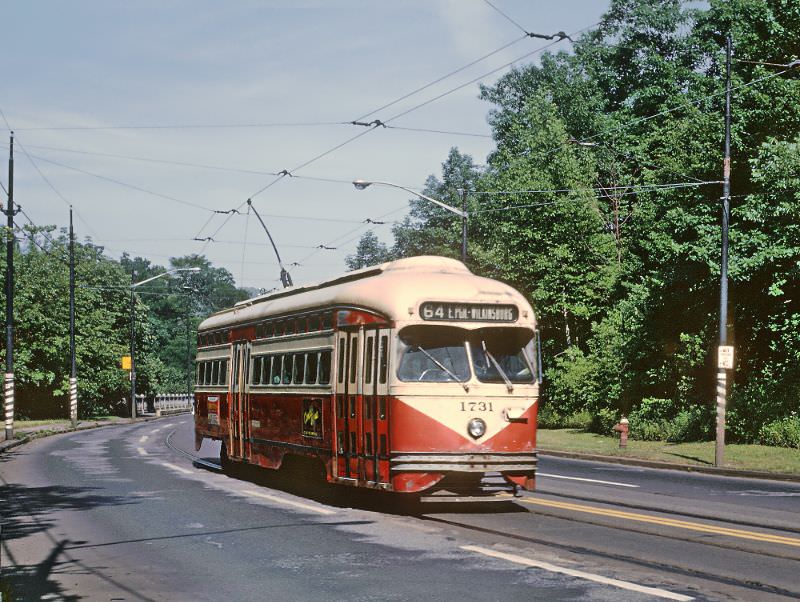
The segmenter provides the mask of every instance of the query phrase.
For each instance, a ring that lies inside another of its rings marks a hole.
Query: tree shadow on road
[[[81,511],[103,506],[117,506],[123,504],[135,503],[135,500],[119,496],[101,495],[94,493],[98,488],[57,486],[29,487],[19,484],[3,482],[0,494],[0,508],[2,508],[2,536],[4,541],[22,538],[50,529],[55,525],[53,513],[65,510]]]
[[[65,594],[60,584],[49,577],[71,562],[63,557],[66,548],[78,542],[56,539],[47,532],[56,526],[56,514],[61,511],[82,511],[103,506],[114,506],[136,502],[120,496],[99,495],[93,492],[98,488],[57,486],[31,487],[3,481],[0,493],[0,507],[2,511],[2,520],[0,532],[0,544],[2,551],[2,581],[10,587],[13,593],[9,600],[31,600],[56,599],[71,602],[82,598],[78,596]],[[28,565],[19,564],[9,543],[40,534],[45,535],[50,541],[50,550],[40,563]]]

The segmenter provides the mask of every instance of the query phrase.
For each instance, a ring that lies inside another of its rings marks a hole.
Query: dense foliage
[[[192,256],[172,259],[168,268],[152,265],[149,261],[124,255],[119,262],[107,257],[99,246],[86,242],[75,245],[76,285],[75,291],[76,359],[79,390],[79,413],[80,417],[129,411],[130,382],[127,371],[121,370],[121,357],[130,353],[131,311],[130,285],[174,268],[199,267],[201,271],[160,278],[135,289],[133,312],[135,324],[137,393],[186,392],[194,373],[195,334],[198,323],[210,312],[245,298],[247,294],[235,287],[232,276],[226,270],[212,267],[204,257]],[[69,320],[69,236],[49,229],[25,229],[16,236],[14,314],[15,318],[14,363],[17,418],[68,416],[68,397],[70,370]],[[5,308],[5,270],[0,269],[0,302]],[[0,258],[4,269],[6,257],[4,243]],[[3,345],[0,360],[5,362],[5,349]]]
[[[424,193],[461,207],[463,189],[469,190],[469,265],[475,272],[507,281],[529,296],[540,318],[548,366],[546,390],[547,420],[554,424],[578,420],[604,431],[621,413],[630,414],[633,437],[685,440],[712,436],[716,349],[719,333],[721,188],[724,131],[725,41],[729,34],[733,40],[732,195],[728,340],[735,345],[736,363],[729,403],[729,439],[800,446],[796,417],[800,402],[800,112],[800,67],[782,67],[800,58],[800,3],[787,0],[711,0],[704,5],[682,0],[614,0],[599,26],[579,39],[570,51],[543,55],[539,64],[520,66],[480,92],[492,106],[489,116],[496,147],[482,167],[453,148],[443,165],[442,178],[429,177]],[[381,249],[374,239],[368,248],[383,259],[424,253],[460,256],[460,222],[433,204],[412,199],[410,216],[394,229],[395,246]],[[354,268],[370,262],[358,251],[348,262]]]

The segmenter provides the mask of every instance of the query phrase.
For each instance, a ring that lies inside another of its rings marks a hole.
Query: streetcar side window
[[[197,379],[196,381],[198,385],[204,385],[205,368],[206,362],[198,362],[197,367]]]
[[[263,356],[258,356],[253,358],[252,380],[252,384],[256,385],[260,385],[262,381],[263,359],[264,360]]]
[[[279,385],[281,382],[281,376],[283,359],[283,355],[276,355],[272,357],[271,378],[271,385]]]
[[[305,354],[300,353],[298,354],[294,354],[294,366],[292,378],[292,382],[295,384],[301,384],[304,382],[305,374]]]
[[[379,364],[379,383],[384,385],[387,381],[388,369],[388,335],[383,335],[380,339]]]
[[[220,375],[220,385],[227,385],[228,381],[228,360],[226,359],[221,360]]]
[[[210,384],[215,385],[218,383],[219,375],[219,361],[212,361],[212,367],[211,380]]]
[[[344,377],[346,361],[345,348],[345,342],[344,338],[339,340],[338,361],[338,383],[344,383]]]
[[[332,355],[331,350],[323,350],[320,355],[319,376],[319,384],[329,384],[331,379],[331,373]]]
[[[322,316],[322,329],[327,330],[332,328],[332,317],[330,311],[325,311]]]
[[[358,347],[354,339],[350,346],[350,375],[349,379],[351,384],[355,383],[356,379],[357,371],[357,365]]]
[[[291,384],[292,372],[292,363],[293,356],[290,354],[286,354],[282,356],[283,361],[282,380],[281,379],[282,384]]]
[[[316,384],[317,380],[318,366],[318,362],[319,356],[318,352],[309,352],[306,357],[306,367],[305,384]]]
[[[374,341],[374,337],[369,337],[366,342],[366,347],[364,364],[365,374],[364,381],[368,384],[372,383],[373,367]]]

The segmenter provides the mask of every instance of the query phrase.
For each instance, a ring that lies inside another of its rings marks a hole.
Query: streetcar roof
[[[326,281],[291,287],[268,293],[237,303],[234,307],[215,313],[200,324],[199,330],[210,330],[306,310],[308,311],[337,306],[359,307],[380,313],[395,321],[417,321],[419,305],[426,301],[480,304],[513,304],[519,309],[520,317],[515,325],[534,326],[534,313],[523,295],[510,286],[498,281],[474,275],[462,262],[450,258],[434,256],[418,256],[389,262],[353,271]],[[473,327],[486,326],[485,324],[472,324]]]

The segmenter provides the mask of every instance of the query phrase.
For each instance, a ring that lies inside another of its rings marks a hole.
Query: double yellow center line
[[[772,543],[796,547],[800,547],[800,539],[796,538],[710,525],[674,519],[653,516],[610,509],[599,508],[584,505],[527,497],[516,500],[528,504],[610,517],[633,521],[677,528],[692,531],[722,535],[748,540]]]

